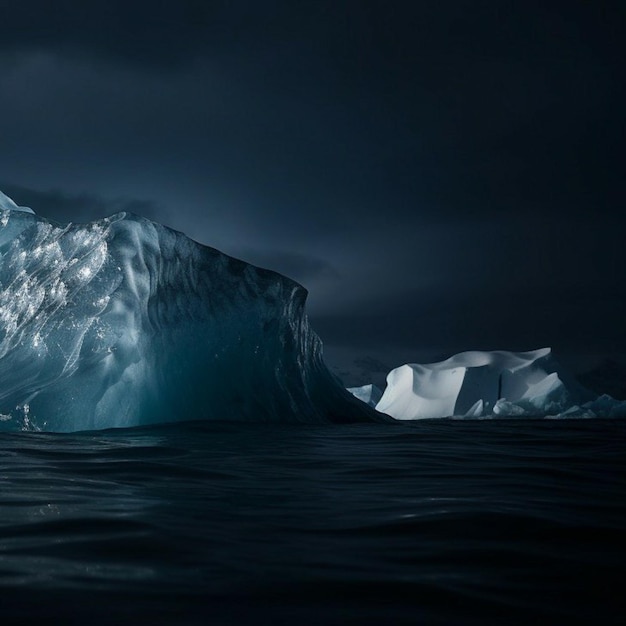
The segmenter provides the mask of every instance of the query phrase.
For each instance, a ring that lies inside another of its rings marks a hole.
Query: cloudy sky
[[[626,303],[624,135],[625,8],[621,1],[518,1],[230,0],[5,0],[0,6],[0,188],[18,202],[53,220],[85,221],[125,209],[162,222],[220,250],[293,277],[308,287],[310,319],[326,345],[327,358],[338,368],[376,369],[370,356],[391,367],[406,361],[433,361],[467,349],[527,350],[550,344],[565,362],[580,370],[606,356],[626,359]]]

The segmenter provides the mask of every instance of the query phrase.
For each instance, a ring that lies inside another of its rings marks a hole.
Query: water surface
[[[430,420],[412,424],[311,426],[190,423],[176,426],[65,435],[22,433],[0,435],[0,613],[3,623],[25,623],[52,616],[61,623],[119,624],[140,621],[152,624],[526,624],[621,623],[624,615],[625,554],[622,546],[626,505],[626,424],[621,421],[587,420]]]

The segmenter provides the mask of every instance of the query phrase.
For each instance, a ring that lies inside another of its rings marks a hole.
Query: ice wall
[[[271,271],[262,270],[197,243],[182,234],[134,215],[121,213],[86,225],[57,225],[28,212],[20,211],[2,194],[0,214],[0,429],[34,429],[61,431],[110,428],[194,419],[313,422],[385,419],[347,393],[323,364],[320,340],[310,328],[304,310],[307,291],[293,281]]]

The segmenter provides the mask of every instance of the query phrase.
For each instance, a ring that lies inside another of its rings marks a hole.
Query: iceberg
[[[350,388],[346,389],[354,396],[371,407],[376,407],[382,396],[382,391],[376,386],[372,384],[369,384],[358,387]]]
[[[301,285],[272,271],[260,269],[191,240],[183,234],[133,214],[121,213],[87,224],[56,224],[38,216],[0,194],[0,430],[79,431],[199,419],[280,422],[343,422],[387,419],[349,394],[324,365],[320,340],[310,327],[304,309],[307,292]]]
[[[387,414],[398,420],[410,420],[445,417],[479,418],[484,417],[556,416],[565,417],[615,417],[626,416],[626,404],[605,395],[598,398],[578,383],[555,359],[549,347],[527,352],[486,351],[473,351],[461,353],[441,362],[426,364],[405,364],[391,371],[387,377],[387,386],[379,401],[374,405],[377,411]],[[356,397],[368,402],[362,388],[349,389]]]
[[[20,211],[30,213],[35,213],[32,209],[28,207],[19,206],[10,198],[0,191],[0,210],[5,211]]]

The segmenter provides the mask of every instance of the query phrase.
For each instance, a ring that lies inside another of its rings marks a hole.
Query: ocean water
[[[2,623],[123,624],[554,624],[623,623],[625,618],[626,564],[623,542],[626,520],[626,422],[598,420],[432,420],[409,424],[318,426],[191,423],[173,426],[65,435],[26,433],[0,435],[0,619]]]

